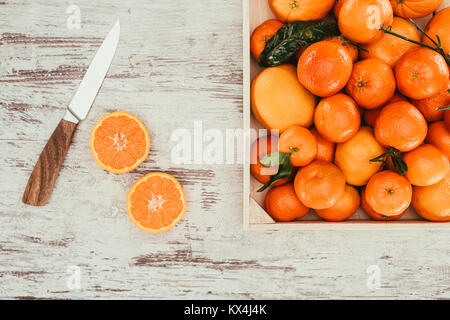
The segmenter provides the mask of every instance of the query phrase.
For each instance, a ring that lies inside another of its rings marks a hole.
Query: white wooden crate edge
[[[430,222],[423,220],[401,220],[388,222],[368,220],[354,220],[336,223],[321,221],[296,221],[288,223],[283,223],[275,222],[259,204],[251,197],[250,174],[250,149],[251,143],[249,135],[245,135],[244,148],[243,193],[243,226],[245,230],[394,230],[437,229],[450,229],[450,222]],[[268,0],[244,0],[243,3],[243,106],[243,129],[248,132],[251,128],[251,117],[250,96],[251,74],[250,39],[251,32],[250,20],[251,8],[250,1],[254,3]],[[446,7],[450,5],[450,0],[446,0],[441,7]],[[423,26],[425,21],[420,21]]]

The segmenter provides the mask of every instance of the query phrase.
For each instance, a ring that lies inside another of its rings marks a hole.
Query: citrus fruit
[[[273,135],[271,136],[261,137],[252,145],[250,159],[250,171],[253,177],[261,183],[265,184],[265,183],[269,182],[271,176],[276,174],[279,168],[276,166],[271,167],[267,167],[263,166],[260,162],[265,156],[269,154],[278,152],[278,148],[279,138]],[[289,181],[289,177],[282,179],[273,184],[273,186],[281,185]]]
[[[315,209],[324,209],[329,208],[336,204],[339,199],[344,195],[345,189],[345,178],[340,169],[331,163],[323,160],[315,160],[307,166],[300,169],[297,174],[294,181],[294,187],[297,195],[302,203],[308,207]]]
[[[438,110],[438,108],[444,107],[450,105],[450,91],[449,93],[450,85],[450,79],[447,83],[447,87],[443,90],[437,94],[431,97],[419,100],[412,100],[411,102],[419,109],[426,119],[427,121],[432,122],[444,119],[444,110]]]
[[[127,209],[128,215],[131,220],[137,227],[146,232],[155,233],[166,231],[178,223],[186,211],[186,200],[184,190],[176,178],[168,174],[159,172],[153,172],[146,175],[135,182],[127,194]]]
[[[389,104],[383,108],[376,120],[374,131],[378,142],[385,146],[391,146],[402,152],[410,151],[422,144],[427,134],[427,124],[425,119],[418,109],[408,102],[401,101]]]
[[[373,58],[369,58],[358,62],[354,64],[351,76],[346,86],[346,91],[356,102],[359,106],[368,109],[375,109],[385,104],[393,97],[396,87],[395,78],[390,66],[381,60]]]
[[[439,121],[434,123],[429,126],[428,133],[426,138],[426,142],[433,145],[439,149],[446,154],[450,160],[450,132],[443,121]]]
[[[448,173],[450,169],[449,160],[445,154],[437,148],[429,144],[423,144],[417,148],[403,155],[403,159],[408,167],[408,171],[406,173],[406,178],[410,181],[412,185],[419,186],[428,186],[436,183],[443,179]]]
[[[361,120],[360,114],[357,106],[354,100],[345,94],[340,93],[321,100],[315,110],[314,117],[314,123],[317,130],[326,140],[337,143],[344,142],[354,136],[359,129]]]
[[[317,20],[325,17],[332,8],[334,4],[335,0],[323,0],[319,1],[315,0],[269,0],[268,2],[270,8],[276,17],[283,22],[302,21]]]
[[[450,131],[450,110],[446,110],[444,114],[444,119],[445,125],[448,131],[449,129]]]
[[[449,76],[449,68],[444,58],[438,53],[428,48],[422,47],[418,47],[407,52],[399,59],[395,66],[395,76],[397,83],[398,90],[404,95],[413,99],[423,99],[431,97],[446,89]]]
[[[250,39],[250,46],[252,55],[257,62],[260,55],[263,51],[265,47],[267,41],[271,39],[284,24],[275,19],[271,19],[266,21],[257,27],[253,32]]]
[[[368,109],[364,110],[364,114],[363,117],[366,124],[374,128],[376,120],[381,111],[383,107],[379,107],[381,108],[373,109]],[[409,102],[406,98],[401,95],[397,93],[395,93],[393,97],[389,100],[387,104],[393,103],[398,101],[402,101]]]
[[[380,39],[364,46],[368,51],[361,50],[361,58],[377,58],[385,62],[392,68],[402,55],[413,48],[414,48],[418,45],[389,34],[383,34]],[[421,41],[417,30],[410,22],[398,17],[394,17],[391,31],[415,41]]]
[[[344,195],[332,207],[325,209],[316,209],[315,211],[318,216],[325,220],[330,221],[342,221],[346,220],[352,216],[356,212],[360,205],[360,197],[358,192],[353,186],[346,185],[345,188]]]
[[[406,211],[406,210],[403,212],[399,214],[390,216],[386,216],[376,212],[369,206],[366,200],[365,193],[365,188],[362,192],[361,197],[361,206],[362,208],[372,219],[380,221],[391,221],[396,220],[402,217]]]
[[[370,160],[382,155],[385,151],[383,147],[377,142],[373,134],[373,130],[369,127],[361,127],[359,131],[352,138],[345,142],[337,145],[335,156],[335,163],[342,171],[348,184],[359,186],[365,185],[371,176],[381,169],[383,163],[379,162],[370,162]]]
[[[266,68],[259,73],[253,80],[251,87],[251,106],[253,114],[260,124],[269,130],[276,129],[282,132],[288,127],[292,125],[297,125],[307,127],[312,125],[314,108],[316,104],[316,98],[301,85],[297,78],[296,70],[294,66],[285,64],[276,67]]]
[[[329,41],[337,43],[344,47],[347,50],[351,57],[353,62],[357,61],[358,60],[359,52],[358,48],[354,45],[352,44],[342,36],[333,36],[324,39],[325,41]]]
[[[126,173],[132,171],[142,163],[147,158],[150,147],[150,138],[147,130],[144,124],[135,116],[126,112],[114,112],[104,116],[96,123],[91,132],[90,141],[90,148],[93,156],[97,164],[103,169],[113,173]]]
[[[393,216],[398,215],[407,210],[411,202],[412,194],[412,187],[410,183],[406,178],[395,172],[387,170],[376,173],[370,178],[365,190],[365,199],[370,207],[376,212],[385,216]]]
[[[313,134],[316,139],[317,145],[317,152],[316,159],[326,160],[324,161],[332,162],[334,158],[335,147],[335,143],[333,143],[329,141],[324,138],[318,133],[316,129],[311,129],[311,133]]]
[[[307,129],[303,127],[297,126],[291,126],[284,131],[280,136],[279,141],[279,148],[280,152],[285,153],[291,153],[290,159],[292,166],[297,167],[304,166],[308,164],[314,160],[317,154],[317,145],[316,140],[313,134]]]
[[[294,187],[292,183],[281,186],[270,189],[266,195],[265,200],[265,208],[271,217],[277,221],[284,222],[292,221],[296,219],[300,218],[304,216],[309,212],[309,208],[303,205],[303,204],[296,195]]]
[[[417,18],[424,17],[432,13],[442,4],[443,0],[390,0],[395,15],[406,18]]]
[[[340,8],[341,10],[343,3],[346,1],[344,0],[337,0],[334,7],[333,8],[333,12],[336,18],[340,17],[339,16]]]
[[[338,16],[338,26],[343,36],[355,42],[362,44],[370,43],[380,38],[384,34],[380,29],[381,25],[387,27],[391,25],[393,20],[393,12],[389,0],[347,0],[342,3]]]
[[[425,187],[414,187],[413,192],[412,204],[417,213],[426,220],[441,222],[450,221],[450,173],[446,177],[439,182],[433,185]]]
[[[438,34],[441,41],[442,48],[447,55],[450,53],[450,7],[447,7],[436,14],[429,22],[425,30],[426,33],[438,44],[437,36]],[[430,39],[427,36],[423,35],[421,40],[425,43],[429,45],[434,45]]]
[[[324,40],[315,43],[309,46],[302,54],[298,62],[297,72],[300,83],[307,89],[314,94],[321,97],[327,97],[335,94],[341,90],[349,80],[352,69],[352,59],[347,49],[338,43]]]

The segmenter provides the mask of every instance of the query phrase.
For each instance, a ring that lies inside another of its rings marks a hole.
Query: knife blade
[[[118,20],[106,37],[101,46],[98,50],[83,78],[76,93],[75,94],[68,108],[68,111],[79,120],[84,120],[88,113],[102,84],[114,56],[115,50],[116,50],[120,35],[120,24]]]
[[[118,20],[106,37],[95,55],[84,76],[63,118],[58,125],[44,148],[30,176],[22,198],[22,201],[26,204],[36,206],[44,206],[48,201],[65,157],[69,148],[74,133],[80,120],[85,119],[91,107],[107,73],[114,56],[119,41],[120,33],[120,24]]]

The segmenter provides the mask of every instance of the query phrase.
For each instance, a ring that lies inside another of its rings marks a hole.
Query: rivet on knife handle
[[[53,133],[42,152],[36,164],[28,181],[22,200],[26,204],[34,206],[42,206],[46,204],[52,192],[55,182],[60,170],[65,157],[69,148],[77,124],[62,119]]]

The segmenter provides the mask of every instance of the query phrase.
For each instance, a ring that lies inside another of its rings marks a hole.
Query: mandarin
[[[354,64],[351,76],[346,86],[346,91],[356,102],[359,106],[368,109],[375,109],[387,103],[394,95],[396,87],[395,78],[392,70],[388,64],[381,60],[373,58],[369,58],[358,62]]]
[[[314,121],[315,127],[320,134],[322,136],[329,141],[338,143],[345,142],[356,134],[360,127],[361,117],[356,104],[354,100],[345,94],[339,93],[337,94],[321,100],[315,110],[314,117]]]
[[[272,188],[268,192],[265,197],[265,208],[271,217],[277,221],[284,222],[292,221],[296,219],[301,218],[307,214],[309,210],[300,200],[297,196],[293,184],[289,183],[282,186]]]
[[[358,192],[353,186],[346,185],[343,197],[338,200],[335,205],[329,208],[325,209],[316,209],[315,211],[318,216],[327,221],[334,221],[334,222],[347,220],[349,218],[356,212],[360,205],[360,197]]]
[[[427,134],[427,124],[425,119],[418,109],[408,102],[401,101],[389,104],[383,108],[376,120],[374,130],[377,141],[385,146],[391,146],[402,152],[411,151],[420,145],[424,141]]]
[[[335,205],[339,199],[341,199],[345,191],[345,178],[342,172],[338,167],[331,163],[323,160],[315,160],[307,166],[300,169],[297,174],[294,181],[294,185],[296,193],[302,203],[308,207],[315,209],[324,209],[329,208]]]
[[[405,53],[397,62],[395,66],[395,76],[397,83],[398,90],[404,95],[410,98],[419,100],[431,97],[442,91],[446,88],[449,77],[449,68],[444,58],[438,53],[426,47],[419,47]]]
[[[327,97],[335,94],[344,88],[350,77],[352,70],[352,59],[347,49],[338,43],[324,40],[315,43],[309,46],[302,54],[298,62],[297,73],[300,83],[311,92],[316,95],[322,97]]]
[[[348,184],[359,186],[365,185],[368,181],[370,177],[380,170],[382,166],[382,162],[371,162],[370,160],[379,156],[385,152],[383,147],[377,142],[373,134],[373,130],[369,127],[361,127],[357,134],[347,141],[337,145],[335,155],[335,163],[342,171]]]
[[[412,196],[412,187],[410,182],[406,178],[395,172],[389,170],[383,171],[377,173],[371,177],[365,189],[365,199],[370,207],[376,212],[385,216],[393,216],[398,215],[407,210],[411,202]]]

